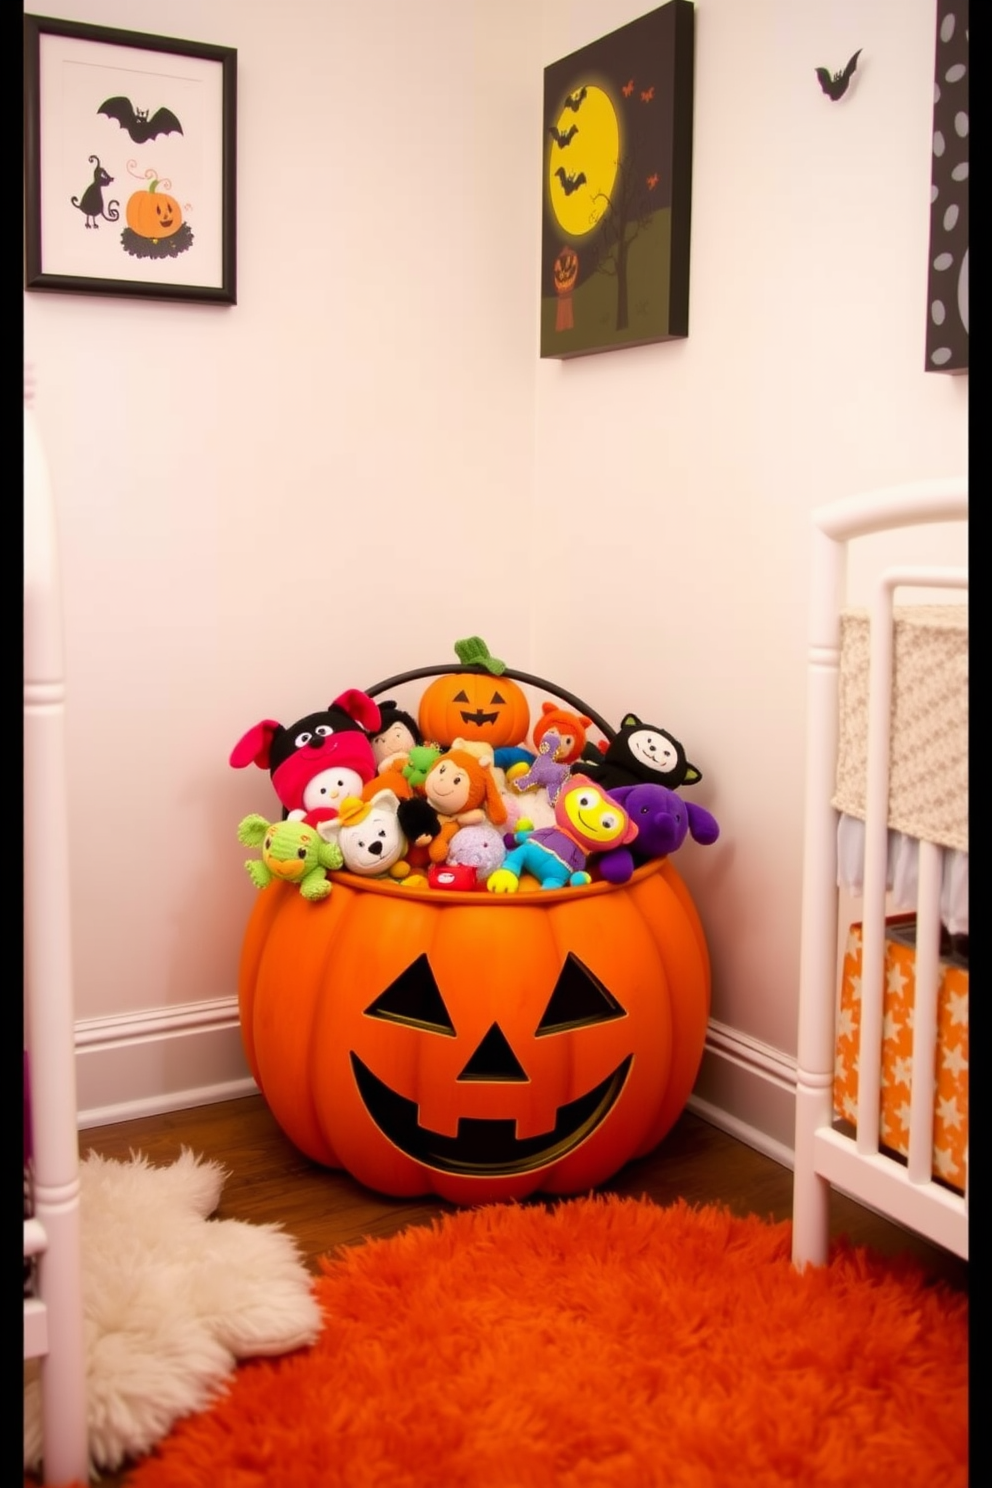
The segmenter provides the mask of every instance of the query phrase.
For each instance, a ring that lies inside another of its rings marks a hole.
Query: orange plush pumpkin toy
[[[505,673],[505,664],[490,654],[485,643],[478,636],[455,642],[455,652],[464,666],[473,666],[476,670],[447,672],[433,680],[422,693],[417,721],[423,738],[435,741],[448,749],[457,737],[473,742],[487,743],[494,748],[519,744],[526,738],[530,725],[529,703],[521,687]]]

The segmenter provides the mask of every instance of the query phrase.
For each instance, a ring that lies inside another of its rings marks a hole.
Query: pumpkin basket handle
[[[505,666],[499,674],[519,683],[523,683],[556,696],[578,713],[589,717],[609,742],[616,738],[616,730],[590,705],[571,692],[538,676]],[[366,695],[373,699],[408,682],[455,673],[472,673],[490,677],[494,675],[486,666],[474,663],[464,664],[456,661],[413,669],[390,677],[365,689]]]

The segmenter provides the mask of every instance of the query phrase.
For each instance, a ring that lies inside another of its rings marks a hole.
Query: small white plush
[[[337,842],[343,855],[345,869],[357,875],[403,877],[409,870],[405,860],[409,845],[398,820],[399,799],[392,790],[385,788],[376,792],[367,803],[355,796],[342,800],[337,818],[318,823],[317,831],[326,842]]]

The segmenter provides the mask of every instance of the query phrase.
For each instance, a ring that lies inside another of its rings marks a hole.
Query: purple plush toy
[[[546,788],[549,802],[554,805],[563,786],[570,776],[571,768],[569,762],[561,762],[556,758],[562,742],[559,734],[553,730],[547,730],[538,745],[538,753],[527,771],[508,778],[507,782],[511,789],[519,793],[532,789]]]
[[[652,859],[669,855],[681,846],[687,834],[702,845],[708,845],[716,841],[720,831],[715,818],[706,810],[681,798],[676,792],[662,785],[646,783],[616,788],[608,792],[625,810],[639,831],[632,844],[611,849],[602,854],[597,861],[602,878],[614,884],[627,883],[637,865]]]

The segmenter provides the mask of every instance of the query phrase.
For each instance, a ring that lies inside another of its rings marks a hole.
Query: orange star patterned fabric
[[[969,1037],[968,1014],[968,967],[958,956],[940,960],[932,1174],[958,1192],[964,1192],[967,1166]],[[887,921],[885,952],[885,988],[883,1002],[883,1041],[880,1104],[880,1146],[908,1157],[912,1060],[912,1038],[915,992],[915,916],[901,916]],[[858,1040],[860,1027],[862,926],[854,923],[850,929],[844,956],[835,1061],[834,1106],[836,1116],[856,1127],[858,1111]]]

